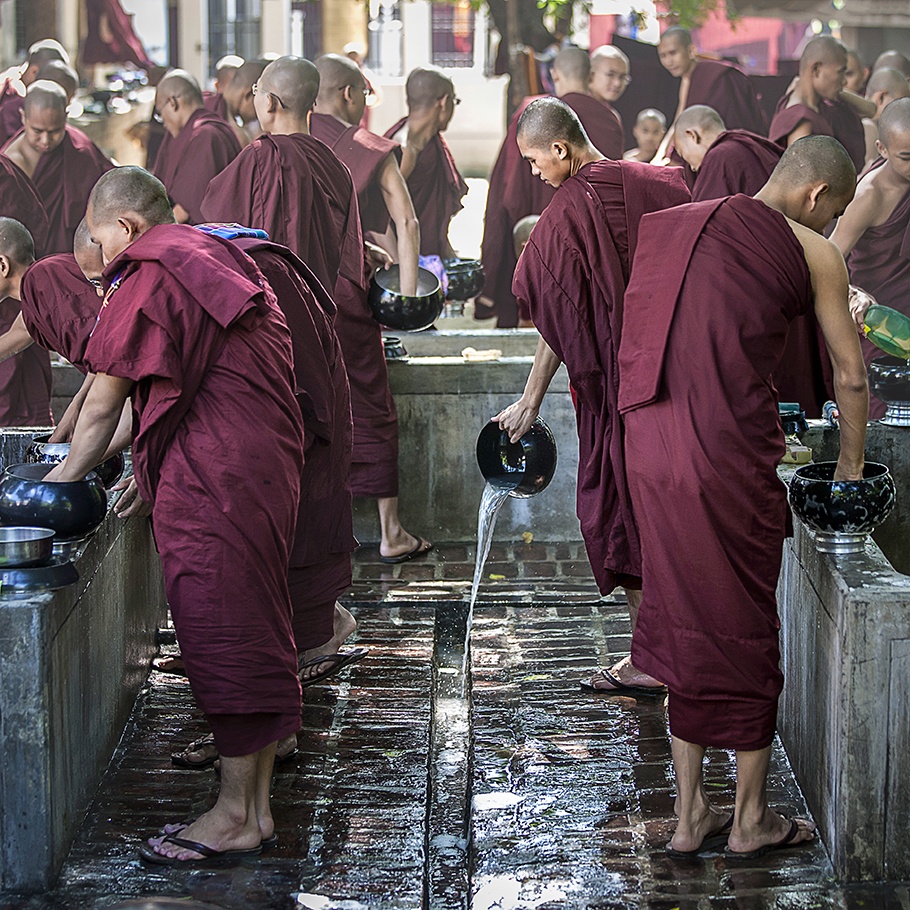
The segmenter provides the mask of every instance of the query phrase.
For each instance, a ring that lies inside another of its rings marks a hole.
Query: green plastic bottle
[[[864,318],[864,331],[868,340],[885,352],[893,356],[904,359],[910,359],[910,317],[892,308],[876,304],[870,306]]]

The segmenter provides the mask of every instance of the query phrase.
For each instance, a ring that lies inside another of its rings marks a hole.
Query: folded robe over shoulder
[[[576,411],[579,440],[577,512],[594,574],[602,593],[609,593],[616,585],[641,576],[638,538],[626,485],[621,425],[617,408],[618,377],[616,357],[623,325],[623,298],[642,215],[688,202],[689,193],[679,169],[661,169],[634,162],[600,161],[587,165],[561,185],[536,226],[517,267],[513,288],[517,298],[527,303],[541,336],[566,365],[577,398]]]
[[[31,232],[37,257],[44,255],[47,242],[49,226],[43,203],[34,184],[22,170],[4,155],[0,154],[0,213],[4,217],[11,217],[21,222]]]
[[[619,355],[619,407],[624,416],[627,476],[642,547],[643,601],[633,639],[634,666],[666,681],[670,690],[670,728],[674,736],[699,745],[748,750],[763,749],[773,740],[781,678],[775,591],[789,516],[785,490],[775,471],[785,449],[772,376],[785,344],[790,323],[813,306],[811,279],[801,245],[784,217],[757,200],[739,195],[682,207],[642,218],[632,275],[626,295],[623,335]]]
[[[205,714],[279,714],[286,720],[274,738],[297,732],[301,699],[287,582],[288,558],[296,520],[303,455],[302,421],[295,397],[290,333],[271,290],[251,259],[228,241],[207,236],[186,225],[158,225],[142,235],[108,265],[104,277],[110,287],[85,356],[90,369],[131,380],[136,430],[133,443],[133,463],[141,495],[154,506],[153,517],[169,601],[194,694]],[[230,754],[243,755],[265,746],[254,731],[245,747],[233,741]]]
[[[0,148],[22,129],[22,118],[21,113],[24,106],[24,97],[16,88],[10,79],[6,79],[0,87]]]
[[[37,345],[31,346],[0,364],[0,427],[53,426],[50,404],[52,389],[52,377],[49,351]],[[6,333],[12,326],[20,312],[20,304],[10,296],[0,301],[0,334]]]
[[[833,136],[844,146],[853,162],[858,175],[864,169],[866,153],[866,144],[865,131],[861,117],[849,104],[838,99],[833,101],[824,98],[822,111],[830,123]]]
[[[720,134],[708,150],[697,173],[692,196],[693,201],[721,198],[739,193],[752,196],[764,186],[782,156],[781,147],[765,137],[743,130],[728,130]]]
[[[769,139],[785,149],[787,145],[787,137],[804,121],[809,123],[812,135],[823,135],[834,136],[830,121],[825,115],[802,104],[787,106],[791,95],[787,93],[778,103],[776,112],[769,129]]]

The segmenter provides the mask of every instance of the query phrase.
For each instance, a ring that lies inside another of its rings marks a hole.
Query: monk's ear
[[[12,269],[12,265],[10,260],[5,254],[0,254],[0,278],[5,279],[8,277]]]
[[[131,241],[141,233],[141,226],[138,220],[132,215],[127,213],[118,217],[117,222],[118,227],[128,236]]]
[[[696,145],[701,144],[701,137],[698,131],[693,129],[687,129],[684,134]]]
[[[808,199],[810,206],[810,211],[815,209],[822,201],[825,196],[830,192],[830,184],[822,182],[814,186],[810,191]]]
[[[888,154],[887,149],[878,138],[875,142],[875,146],[878,153],[881,157],[887,160],[888,158]]]
[[[570,153],[568,147],[564,142],[558,141],[553,142],[551,147],[554,154],[561,161],[566,159]]]

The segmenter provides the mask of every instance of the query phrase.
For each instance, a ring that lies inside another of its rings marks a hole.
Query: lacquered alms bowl
[[[905,359],[891,356],[873,360],[869,368],[869,374],[871,390],[886,406],[886,415],[879,421],[885,425],[910,427],[910,363]]]
[[[50,434],[38,434],[33,437],[33,441],[26,452],[25,459],[27,463],[55,465],[60,463],[69,455],[70,443],[49,443]],[[123,453],[119,451],[94,468],[106,489],[113,487],[120,479],[125,468],[125,461]]]
[[[369,303],[375,319],[382,325],[400,331],[420,331],[433,325],[442,312],[445,300],[439,279],[430,271],[422,268],[418,269],[417,295],[411,296],[403,295],[400,291],[400,273],[397,264],[385,269],[378,270],[372,279],[369,292]]]
[[[836,462],[820,462],[799,467],[790,482],[788,498],[794,513],[814,532],[817,548],[822,552],[841,554],[860,552],[864,548],[868,535],[888,517],[895,504],[895,486],[889,470],[885,465],[866,462],[863,479],[858,481],[834,481]]]
[[[454,258],[442,260],[448,280],[448,290],[445,297],[450,300],[465,301],[474,297],[482,290],[484,282],[484,270],[480,260]]]
[[[478,465],[486,481],[494,487],[508,490],[510,495],[519,498],[527,498],[540,492],[548,486],[555,472],[557,461],[557,450],[554,436],[545,422],[538,416],[529,430],[515,443],[510,442],[508,433],[492,421],[485,426],[478,436],[476,450]]]

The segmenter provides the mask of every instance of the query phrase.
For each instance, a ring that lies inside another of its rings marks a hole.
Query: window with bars
[[[235,54],[247,59],[257,59],[261,53],[261,0],[209,0],[209,40],[210,68],[222,57],[229,54]]]
[[[460,0],[454,3],[431,3],[432,54],[432,62],[435,66],[450,68],[473,68],[474,60],[475,13],[469,0]]]

